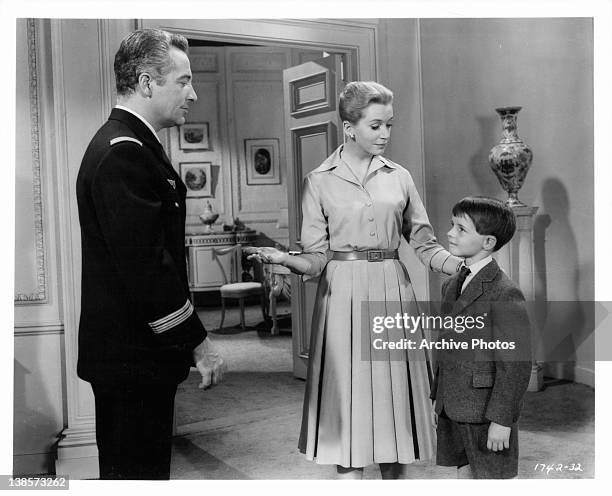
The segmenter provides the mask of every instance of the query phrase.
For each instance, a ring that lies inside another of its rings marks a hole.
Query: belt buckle
[[[384,260],[384,255],[383,250],[368,250],[367,253],[367,261],[370,262],[380,262]]]

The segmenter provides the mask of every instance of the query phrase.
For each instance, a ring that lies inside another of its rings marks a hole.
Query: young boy
[[[450,337],[466,343],[463,350],[449,349],[437,353],[436,372],[431,398],[435,401],[435,411],[437,419],[437,465],[458,467],[458,478],[511,478],[517,476],[518,462],[518,420],[531,369],[530,329],[523,296],[519,288],[499,267],[491,255],[511,239],[515,231],[515,218],[511,208],[498,200],[482,197],[467,197],[456,204],[452,211],[452,228],[448,233],[450,253],[465,259],[461,271],[444,282],[442,289],[442,311],[445,316],[453,316],[455,322],[468,322],[467,316],[483,325],[467,330],[456,325]]]

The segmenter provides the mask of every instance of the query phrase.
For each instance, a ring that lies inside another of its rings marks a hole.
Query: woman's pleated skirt
[[[403,338],[419,343],[424,336],[422,329],[404,328],[372,333],[373,317],[414,315],[417,310],[414,293],[406,270],[401,261],[390,259],[381,262],[355,261],[330,261],[320,278],[312,323],[309,363],[299,447],[308,459],[324,464],[334,464],[346,467],[362,467],[375,463],[408,463],[433,457],[435,442],[430,395],[431,369],[426,350],[382,350],[375,348],[384,342],[398,342]]]

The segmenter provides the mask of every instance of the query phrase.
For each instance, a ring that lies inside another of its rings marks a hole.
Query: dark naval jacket
[[[192,351],[207,335],[190,301],[184,247],[186,209],[185,204],[186,188],[167,157],[160,142],[144,122],[129,112],[115,107],[109,118],[92,139],[82,161],[77,180],[77,195],[82,245],[82,290],[77,375],[88,382],[108,383],[178,383],[185,379],[192,364]]]

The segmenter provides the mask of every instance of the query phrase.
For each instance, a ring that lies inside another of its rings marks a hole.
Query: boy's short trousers
[[[469,463],[474,479],[504,479],[516,477],[518,471],[518,427],[516,423],[512,425],[508,448],[498,451],[492,451],[487,448],[488,430],[490,423],[471,423],[457,422],[449,419],[444,411],[438,416],[437,435],[437,449],[436,464],[443,466],[455,466],[460,467]]]

